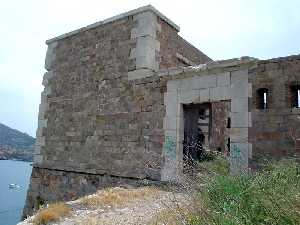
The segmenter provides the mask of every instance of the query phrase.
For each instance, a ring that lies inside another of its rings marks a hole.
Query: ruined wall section
[[[251,141],[253,144],[253,155],[254,159],[252,167],[256,168],[263,158],[272,159],[278,159],[289,156],[293,156],[300,153],[295,148],[295,144],[292,135],[300,139],[300,109],[298,108],[292,107],[291,96],[291,85],[300,84],[300,55],[275,59],[258,61],[257,68],[253,70],[249,77],[253,86],[253,97],[251,102],[253,126],[250,130]],[[260,88],[264,88],[268,89],[267,102],[267,109],[258,109],[258,99],[259,97],[257,92]]]
[[[178,30],[171,26],[163,20],[159,19],[158,21],[161,27],[162,32],[159,33],[157,37],[160,43],[160,48],[161,50],[159,55],[157,55],[158,59],[160,62],[159,68],[162,69],[173,67],[182,66],[186,66],[203,64],[213,60],[211,59],[199,50],[178,35]]]

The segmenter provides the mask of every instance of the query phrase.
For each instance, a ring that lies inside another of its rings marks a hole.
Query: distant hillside
[[[35,138],[32,137],[25,133],[23,133],[15,129],[13,129],[5,125],[0,123],[0,159],[15,159],[28,161],[32,161],[34,142],[35,144]]]

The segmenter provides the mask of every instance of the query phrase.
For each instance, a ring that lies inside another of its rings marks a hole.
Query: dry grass
[[[47,224],[50,222],[58,221],[61,218],[70,214],[71,212],[71,210],[69,206],[68,206],[64,203],[53,203],[55,204],[51,204],[46,208],[41,209],[34,218],[33,220],[33,224],[36,225],[42,225]]]
[[[111,219],[103,219],[99,220],[99,219],[92,217],[87,218],[84,222],[85,223],[75,224],[78,225],[82,225],[80,224],[89,225],[116,225],[114,221]]]
[[[80,203],[86,207],[90,208],[109,207],[116,207],[123,206],[126,204],[130,203],[139,199],[143,199],[147,198],[152,197],[158,193],[158,190],[152,187],[142,187],[144,188],[135,189],[113,188],[100,191],[93,195],[84,197],[80,199]]]
[[[164,209],[157,213],[157,214],[149,224],[150,225],[183,225],[188,224],[189,218],[188,220],[189,216],[190,215],[194,214],[191,209],[181,207],[183,208],[168,208]]]
[[[172,205],[165,205],[165,208],[157,212],[155,216],[148,225],[184,225],[188,224],[190,215],[194,215],[198,206],[194,205],[194,203],[190,202],[183,202],[179,200],[174,198],[173,200],[172,198]]]

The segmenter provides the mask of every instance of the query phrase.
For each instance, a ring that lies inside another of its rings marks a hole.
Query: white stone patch
[[[136,69],[148,68],[153,70],[156,71],[158,70],[158,66],[156,62],[155,54],[155,50],[159,51],[159,42],[151,37],[150,36],[146,36],[144,37],[140,37],[137,39],[136,54]]]
[[[156,37],[156,31],[158,28],[157,24],[157,20],[156,16],[153,12],[149,11],[147,11],[136,15],[133,17],[133,21],[137,21],[138,25],[136,29],[136,36],[131,38],[136,38],[144,36],[150,36],[155,39]]]
[[[160,52],[160,42],[156,39],[156,35],[157,31],[161,29],[157,21],[157,15],[152,11],[145,11],[134,15],[133,20],[137,22],[137,27],[133,28],[131,32],[131,39],[136,39],[136,47],[131,50],[130,55],[130,59],[135,59],[136,66],[136,70],[128,72],[128,80],[140,79],[143,78],[148,77],[153,75],[153,71],[158,71],[159,67],[159,63],[156,59],[156,52]]]

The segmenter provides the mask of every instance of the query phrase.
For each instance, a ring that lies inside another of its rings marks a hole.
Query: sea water
[[[14,225],[18,223],[21,218],[22,212],[25,202],[27,191],[29,185],[32,168],[31,163],[27,162],[8,160],[0,160],[0,225]],[[20,187],[12,189],[9,188],[9,184],[16,184],[20,186]]]

